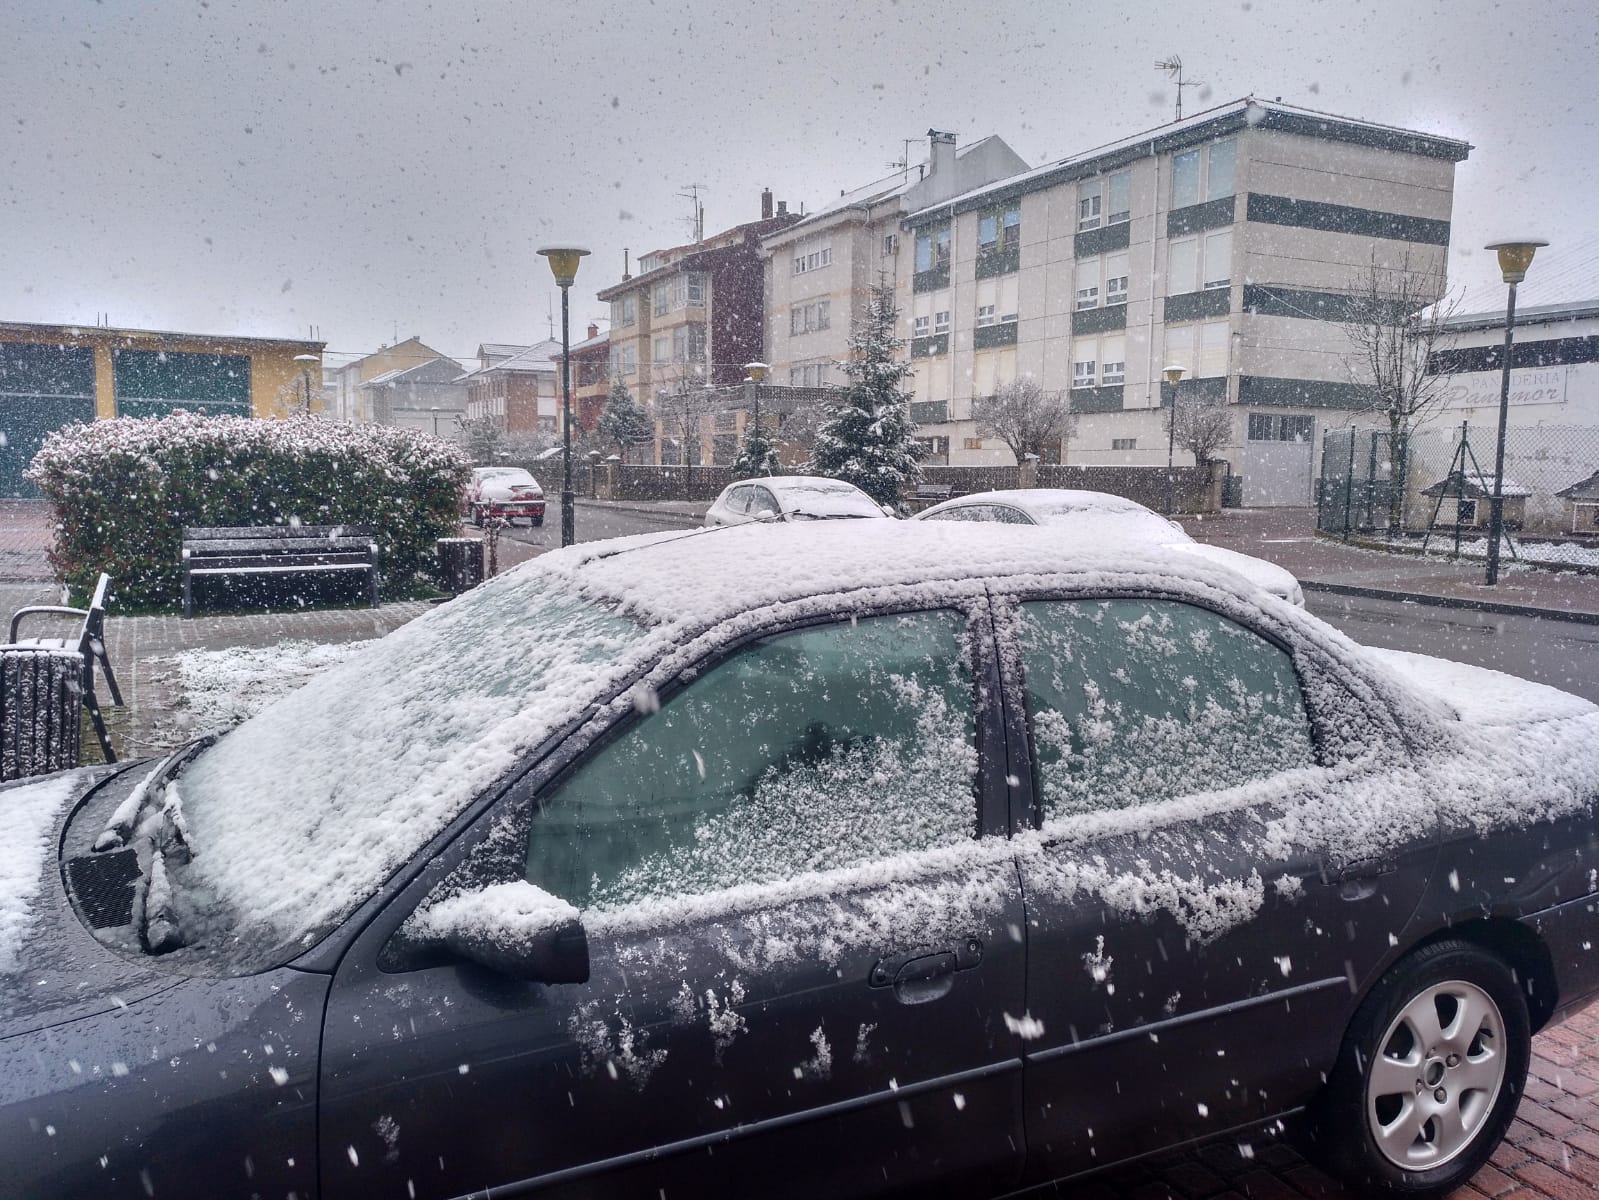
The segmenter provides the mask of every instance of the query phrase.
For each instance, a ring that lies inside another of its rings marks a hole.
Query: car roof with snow
[[[1082,489],[1051,489],[1037,488],[987,491],[960,496],[925,510],[920,516],[974,504],[1002,504],[1012,506],[1040,519],[1078,513],[1149,514],[1153,511],[1135,501],[1112,494]]]

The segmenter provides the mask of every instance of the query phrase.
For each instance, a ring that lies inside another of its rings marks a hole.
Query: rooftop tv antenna
[[[684,185],[685,191],[679,194],[680,198],[688,199],[691,203],[691,214],[689,220],[689,226],[694,242],[702,242],[704,234],[704,210],[700,198],[700,192],[706,185],[692,182]]]
[[[1182,121],[1182,95],[1184,87],[1197,87],[1205,85],[1203,80],[1184,80],[1183,75],[1184,67],[1179,55],[1173,54],[1162,60],[1157,60],[1154,65],[1157,70],[1165,71],[1175,83],[1176,92],[1175,121]]]

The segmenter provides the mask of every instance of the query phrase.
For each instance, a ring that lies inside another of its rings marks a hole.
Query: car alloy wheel
[[[1513,971],[1503,960],[1472,942],[1453,938],[1426,945],[1396,964],[1372,989],[1353,1017],[1324,1092],[1313,1109],[1310,1152],[1363,1196],[1444,1197],[1464,1183],[1486,1162],[1511,1122],[1524,1087],[1530,1060],[1530,1024],[1524,996]]]
[[[1468,1149],[1479,1133],[1503,1087],[1505,1074],[1504,1019],[1492,997],[1483,989],[1462,979],[1427,987],[1406,1004],[1390,1024],[1367,1074],[1366,1107],[1369,1129],[1378,1150],[1400,1169],[1415,1170],[1444,1165]]]

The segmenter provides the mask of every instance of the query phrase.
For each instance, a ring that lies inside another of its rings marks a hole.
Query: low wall
[[[1097,491],[1128,498],[1161,513],[1167,508],[1168,473],[1165,467],[1114,466],[1084,466],[1040,464],[1026,468],[999,466],[924,466],[921,471],[925,482],[952,485],[955,497],[990,490],[1008,490],[1026,486]],[[1187,513],[1212,513],[1220,510],[1226,465],[1219,463],[1201,467],[1176,467],[1171,473],[1171,485],[1176,511]],[[1036,477],[1035,485],[1024,478],[1029,475]]]
[[[714,500],[733,479],[731,468],[727,466],[666,466],[615,464],[605,464],[594,471],[591,494],[599,499],[647,501],[668,500]]]

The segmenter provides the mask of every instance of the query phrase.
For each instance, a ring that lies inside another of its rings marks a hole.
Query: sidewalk
[[[1505,559],[1496,587],[1485,585],[1482,562],[1451,562],[1443,557],[1393,554],[1351,546],[1315,535],[1315,509],[1289,509],[1228,509],[1213,515],[1180,519],[1195,541],[1215,544],[1272,561],[1295,574],[1305,588],[1498,612],[1526,612],[1540,616],[1599,623],[1599,575],[1532,569]]]

